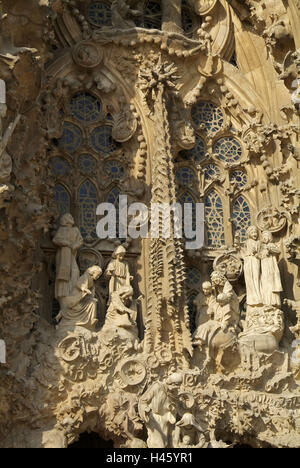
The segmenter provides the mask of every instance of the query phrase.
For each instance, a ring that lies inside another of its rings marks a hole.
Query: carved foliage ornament
[[[275,207],[266,207],[259,212],[257,216],[257,224],[258,228],[262,231],[278,232],[282,230],[287,224],[287,220],[286,213],[282,211]]]
[[[73,58],[75,62],[80,66],[86,68],[94,68],[99,65],[102,60],[103,56],[102,52],[98,49],[96,45],[90,42],[81,42],[74,47],[73,54]]]

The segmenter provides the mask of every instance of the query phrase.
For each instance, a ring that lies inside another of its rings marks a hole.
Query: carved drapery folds
[[[0,81],[0,241],[2,269],[0,335],[7,347],[6,363],[0,363],[0,436],[2,446],[69,447],[84,432],[95,432],[118,447],[143,448],[227,448],[243,443],[253,446],[299,447],[300,376],[299,185],[299,60],[297,18],[292,2],[271,2],[228,0],[99,1],[59,0],[52,2],[12,2],[3,1],[0,71],[6,83],[6,91]],[[120,217],[119,195],[127,195],[129,202],[143,202],[153,214],[153,204],[191,203],[195,222],[195,203],[204,203],[204,247],[186,251],[184,239],[177,238],[172,221],[170,236],[165,237],[163,215],[158,215],[157,236],[141,239],[117,239],[121,226],[117,226],[115,239],[98,239],[96,208],[101,201],[114,204],[117,222]],[[21,8],[26,9],[26,21],[20,25]]]

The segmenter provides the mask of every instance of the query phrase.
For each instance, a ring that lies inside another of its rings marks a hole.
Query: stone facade
[[[300,447],[300,234],[299,223],[300,1],[212,0],[5,0],[1,1],[0,76],[0,267],[1,271],[0,300],[0,447],[65,448],[77,441],[82,433],[94,432],[117,448],[228,447],[246,444],[252,447]],[[161,218],[158,224],[158,238],[101,240],[96,235],[96,207],[101,201],[118,205],[119,194],[127,195],[130,203],[204,203],[205,243],[200,250],[188,250],[172,229],[170,238],[164,238]]]

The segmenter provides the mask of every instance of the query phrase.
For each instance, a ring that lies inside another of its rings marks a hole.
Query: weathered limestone
[[[250,0],[128,1],[71,1],[3,0],[1,4],[0,80],[0,447],[65,448],[92,431],[118,448],[230,448],[244,443],[252,447],[300,447],[300,256],[299,203],[300,199],[299,142],[299,2]],[[186,251],[184,239],[178,239],[173,225],[167,239],[162,215],[157,225],[158,238],[132,239],[98,239],[96,209],[99,202],[109,202],[118,207],[118,194],[127,195],[130,203],[204,204],[205,227],[203,248]]]

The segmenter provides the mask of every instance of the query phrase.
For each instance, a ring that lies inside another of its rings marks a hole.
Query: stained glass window
[[[70,197],[66,189],[61,185],[56,185],[55,190],[55,194],[57,206],[60,214],[60,216],[70,212]]]
[[[197,162],[202,160],[205,158],[206,152],[206,147],[205,143],[201,138],[196,135],[196,143],[193,149],[189,150],[184,150],[179,153],[182,158],[186,160],[193,160]]]
[[[162,21],[162,12],[160,2],[153,0],[151,0],[147,2],[145,10],[144,21],[144,27],[148,29],[161,29]]]
[[[190,289],[192,289],[197,287],[200,285],[201,277],[201,271],[194,267],[189,267],[187,268],[186,269],[186,286]]]
[[[120,193],[118,189],[119,188],[114,188],[109,194],[107,198],[107,200],[110,204],[111,202],[117,209],[119,206],[119,197]]]
[[[242,149],[241,145],[237,139],[230,137],[224,137],[217,141],[214,147],[214,152],[220,160],[229,163],[236,163],[241,159],[242,155]]]
[[[117,146],[116,142],[113,140],[112,135],[112,127],[108,126],[101,126],[94,129],[91,135],[91,142],[93,147],[95,151],[99,151],[104,153],[108,153],[112,152],[116,150]]]
[[[105,165],[105,170],[108,175],[111,179],[117,180],[122,178],[124,175],[124,168],[120,162],[119,161],[111,160],[112,161],[108,161]]]
[[[197,308],[195,304],[194,305],[194,301],[198,294],[196,291],[193,291],[188,297],[188,306],[189,316],[190,330],[193,334],[196,329],[196,322]]]
[[[88,10],[88,20],[94,25],[99,27],[106,26],[110,26],[111,24],[111,9],[110,5],[105,3],[106,2],[94,2],[89,5]]]
[[[79,120],[84,123],[89,123],[97,121],[99,119],[101,111],[101,102],[94,96],[90,94],[85,92],[81,92],[76,94],[70,101],[70,110],[73,115]]]
[[[52,173],[56,176],[64,176],[68,174],[69,174],[71,169],[69,164],[65,159],[58,157],[54,157],[50,159],[49,163]]]
[[[90,181],[85,181],[81,186],[79,190],[79,210],[80,214],[79,219],[79,224],[82,235],[86,241],[91,241],[97,239],[96,230],[96,209],[98,204],[98,200],[96,188]]]
[[[181,167],[181,168],[177,170],[176,175],[177,180],[180,185],[188,186],[192,185],[195,179],[195,176],[192,170],[188,167]]]
[[[207,232],[207,243],[209,247],[219,248],[223,246],[225,242],[224,221],[224,215],[222,202],[221,198],[216,191],[212,191],[205,197],[205,216]]]
[[[70,153],[74,153],[75,152],[79,149],[82,144],[83,140],[82,133],[79,127],[78,127],[70,122],[64,122],[62,135],[60,139],[58,139],[58,147]]]
[[[119,200],[120,192],[118,188],[116,187],[108,194],[107,201],[107,202],[111,203],[115,206],[116,210],[116,221],[117,225],[116,230],[117,238],[119,234]]]
[[[210,180],[216,179],[221,177],[221,172],[217,165],[213,164],[209,164],[203,168],[204,173],[205,175],[205,179],[208,181],[212,181]]]
[[[224,116],[222,110],[218,107],[213,104],[213,103],[201,101],[194,105],[192,109],[192,118],[198,128],[203,125],[203,127],[206,132],[211,131],[209,132],[215,133],[221,129],[224,123]]]
[[[230,176],[230,180],[231,182],[235,182],[238,188],[240,188],[244,187],[247,183],[247,176],[245,172],[240,170],[236,171],[234,171]]]
[[[240,238],[243,243],[246,239],[246,230],[250,227],[251,223],[251,214],[249,206],[245,199],[241,195],[235,202],[233,206],[233,221],[236,233],[237,231],[240,235]]]
[[[83,154],[79,156],[78,160],[78,164],[80,171],[84,174],[90,174],[94,173],[97,167],[97,162],[95,158],[88,154]]]
[[[182,194],[179,199],[179,203],[183,206],[184,209],[184,204],[188,203],[191,204],[192,204],[192,229],[195,230],[196,228],[196,205],[195,201],[191,195],[187,192],[183,194]]]
[[[190,34],[193,32],[193,21],[190,9],[186,1],[183,0],[182,5],[182,26],[185,33],[189,35]]]

